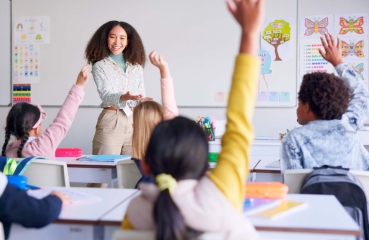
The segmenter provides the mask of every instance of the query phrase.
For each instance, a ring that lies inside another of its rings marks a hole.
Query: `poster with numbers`
[[[39,45],[35,44],[18,44],[14,45],[13,54],[13,84],[28,83],[38,83],[40,78],[39,79],[40,73],[39,60],[40,54]]]

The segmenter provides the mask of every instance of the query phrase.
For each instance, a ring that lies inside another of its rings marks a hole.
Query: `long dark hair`
[[[2,150],[2,156],[6,156],[5,152],[11,135],[21,138],[21,143],[17,151],[17,155],[19,158],[22,157],[22,152],[24,145],[28,140],[29,136],[29,133],[40,117],[41,113],[39,109],[35,106],[27,103],[18,103],[13,106],[10,110],[6,119],[5,136],[5,141]]]
[[[186,179],[199,179],[203,177],[208,167],[208,144],[206,136],[203,130],[192,120],[182,117],[177,118],[159,123],[155,128],[150,139],[145,156],[145,160],[154,176],[163,173],[169,174],[178,181]],[[156,225],[156,239],[187,239],[201,233],[189,228],[185,224],[184,219],[171,197],[168,189],[161,191],[154,205],[154,218]]]
[[[129,24],[125,22],[113,21],[109,21],[98,28],[92,37],[87,45],[85,52],[85,57],[89,63],[93,64],[109,56],[110,52],[108,45],[108,35],[111,30],[116,26],[120,26],[126,31],[128,40],[128,44],[124,50],[124,54],[126,61],[132,64],[138,64],[144,67],[146,58],[144,47],[141,39],[137,31]]]

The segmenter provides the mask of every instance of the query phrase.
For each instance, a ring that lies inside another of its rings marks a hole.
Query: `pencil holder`
[[[215,129],[211,127],[204,127],[205,132],[208,139],[208,141],[215,141]]]

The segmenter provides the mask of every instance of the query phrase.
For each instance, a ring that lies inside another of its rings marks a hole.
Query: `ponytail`
[[[2,156],[6,156],[5,151],[6,153],[6,148],[10,139],[11,134],[9,130],[8,132],[8,129],[4,129],[6,130],[5,135],[5,141],[3,145],[2,152]]]
[[[187,229],[185,224],[184,219],[175,203],[174,202],[171,197],[168,189],[167,189],[160,192],[154,206],[154,218],[156,225],[156,239],[159,240],[168,239],[179,240],[183,240],[187,239]]]
[[[29,130],[28,132],[26,128],[24,131],[23,129],[23,134],[20,145],[19,146],[17,152],[17,157],[20,158],[22,157],[22,151],[25,144],[28,141],[29,137]]]

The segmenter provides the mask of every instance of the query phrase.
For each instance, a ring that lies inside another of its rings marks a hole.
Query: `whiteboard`
[[[10,36],[11,16],[11,2],[8,0],[0,0],[0,42],[0,51],[1,55],[0,62],[0,90],[1,88],[0,97],[0,106],[8,106],[11,102],[11,55],[10,57],[11,51],[10,44],[11,40]]]
[[[79,71],[85,63],[84,52],[87,42],[99,26],[110,20],[126,21],[136,28],[144,43],[147,55],[154,49],[161,53],[169,64],[174,83],[176,98],[178,106],[203,107],[225,107],[233,70],[235,57],[237,55],[240,37],[240,29],[228,12],[224,0],[154,0],[65,0],[61,1],[39,0],[12,0],[12,17],[33,16],[49,16],[51,29],[50,44],[40,44],[40,82],[32,84],[32,103],[38,103],[44,105],[61,105],[75,80]],[[281,89],[291,92],[291,101],[287,103],[272,103],[258,102],[257,106],[291,107],[296,105],[296,56],[289,62],[283,62],[272,65],[275,74],[271,75],[270,81],[278,82]],[[267,0],[266,5],[266,10],[268,17],[289,17],[293,20],[291,24],[292,34],[296,35],[297,11],[297,0]],[[144,70],[146,94],[160,102],[160,92],[159,71],[148,62]],[[101,102],[92,78],[85,89],[86,95],[82,105],[89,106],[98,106]],[[291,39],[292,51],[296,54],[296,36]],[[218,93],[224,93],[224,101],[220,101],[216,97]]]

